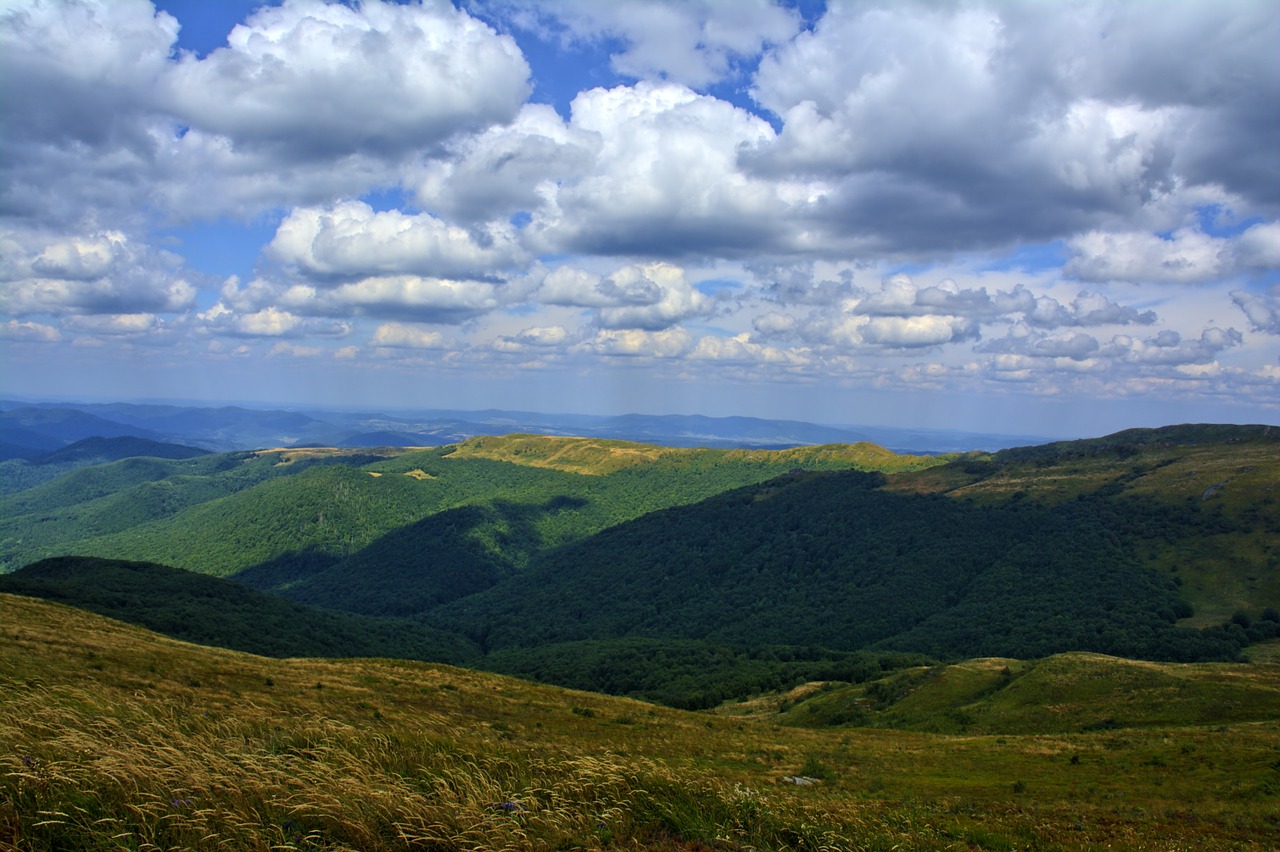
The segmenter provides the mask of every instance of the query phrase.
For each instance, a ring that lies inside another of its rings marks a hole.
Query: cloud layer
[[[203,56],[183,48],[181,22],[143,0],[15,0],[0,10],[0,110],[18,120],[0,127],[0,338],[17,354],[88,345],[224,354],[241,348],[285,358],[497,373],[515,366],[572,375],[629,368],[666,383],[771,382],[788,385],[1067,394],[1092,399],[1140,396],[1231,401],[1271,412],[1280,400],[1275,342],[1280,328],[1280,128],[1272,118],[1280,95],[1280,16],[1271,2],[1153,4],[1087,1],[1066,6],[1000,2],[944,4],[833,3],[808,22],[797,7],[772,2],[525,0],[485,3],[289,0],[254,11]],[[233,234],[242,222],[269,229],[234,276],[210,274],[213,225]],[[546,62],[555,52],[599,67]]]

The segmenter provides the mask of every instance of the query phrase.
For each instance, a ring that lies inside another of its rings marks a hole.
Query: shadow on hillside
[[[486,590],[524,567],[531,555],[545,546],[537,523],[548,515],[583,508],[588,502],[576,497],[558,496],[538,505],[495,500],[491,505],[460,507],[443,511],[397,529],[344,558],[313,550],[287,553],[233,575],[235,582],[300,602],[367,615],[390,616],[417,616],[442,604]]]

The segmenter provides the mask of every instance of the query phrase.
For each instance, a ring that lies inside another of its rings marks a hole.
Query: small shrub
[[[813,778],[824,781],[833,781],[837,776],[836,772],[827,764],[815,755],[811,754],[806,757],[805,762],[798,771],[797,775]]]

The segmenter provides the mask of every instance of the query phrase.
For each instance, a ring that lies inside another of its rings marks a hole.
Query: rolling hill
[[[155,564],[81,557],[63,557],[39,561],[13,573],[0,576],[0,592],[63,602],[106,616],[124,620],[182,640],[273,657],[382,657],[464,664],[477,662],[479,650],[464,639],[408,621],[370,618],[300,605],[220,579]]]
[[[277,660],[181,643],[68,607],[0,593],[0,828],[0,845],[31,850],[206,847],[395,850],[530,849],[847,849],[1174,848],[1253,850],[1272,849],[1279,815],[1275,756],[1280,740],[1274,709],[1264,709],[1265,721],[1248,721],[1239,704],[1275,699],[1277,667],[1226,665],[1185,674],[1179,665],[1149,665],[1148,683],[1186,683],[1180,695],[1203,707],[1210,697],[1228,697],[1238,705],[1211,724],[1185,719],[1084,732],[1024,733],[1021,719],[993,734],[954,736],[909,731],[786,727],[765,720],[694,714],[437,665],[380,660]],[[1059,685],[1089,684],[1076,707],[1110,706],[1134,678],[1105,660],[1065,656],[1038,664]]]
[[[0,499],[0,554],[10,567],[58,554],[146,561],[224,577],[302,604],[369,617],[412,618],[481,646],[485,665],[509,673],[698,707],[814,679],[863,680],[856,653],[909,655],[949,661],[975,656],[1039,657],[1074,650],[1160,660],[1226,660],[1271,635],[1280,592],[1276,544],[1280,521],[1273,492],[1280,478],[1277,430],[1266,427],[1183,426],[1126,432],[1100,439],[953,457],[903,457],[867,444],[807,447],[779,451],[683,449],[586,438],[510,435],[427,449],[280,449],[173,460],[135,458],[80,469]],[[662,684],[646,659],[660,657],[672,665],[669,683]],[[684,676],[701,665],[712,676]]]

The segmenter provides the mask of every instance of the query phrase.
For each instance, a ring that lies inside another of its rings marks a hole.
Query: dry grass
[[[848,466],[885,472],[920,469],[944,464],[952,456],[923,456],[901,455],[871,443],[843,444],[798,447],[784,450],[737,450],[663,447],[623,441],[587,438],[513,434],[505,436],[473,438],[456,445],[449,458],[479,458],[595,476],[605,475],[629,468],[651,464],[664,459],[713,459],[727,462],[768,462],[780,465],[811,466]]]
[[[32,850],[93,849],[210,849],[443,850],[528,849],[807,850],[1028,848],[1273,849],[1280,823],[1280,725],[1272,722],[1217,728],[1132,729],[1083,735],[950,737],[897,731],[780,729],[765,722],[677,712],[632,701],[550,688],[448,667],[385,661],[270,660],[175,642],[66,607],[0,595],[0,848]],[[825,776],[823,783],[807,788],[779,782],[804,770]]]

